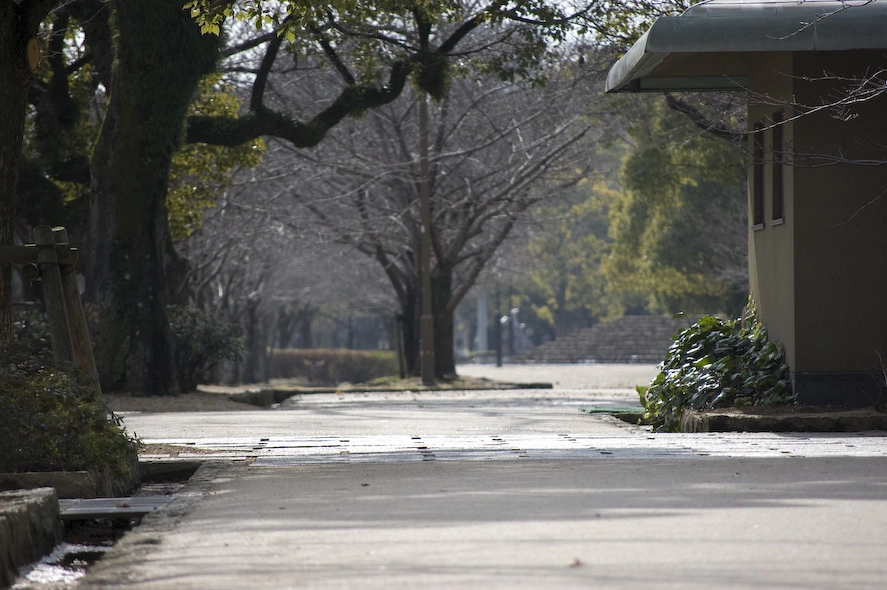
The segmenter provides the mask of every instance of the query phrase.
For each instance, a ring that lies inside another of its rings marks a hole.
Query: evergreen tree
[[[660,313],[691,312],[726,312],[737,314],[747,298],[746,171],[744,154],[737,146],[699,130],[684,116],[669,109],[660,99],[644,104],[644,116],[627,129],[637,148],[626,158],[623,170],[623,192],[610,211],[612,251],[604,266],[612,290],[619,295],[624,308]]]

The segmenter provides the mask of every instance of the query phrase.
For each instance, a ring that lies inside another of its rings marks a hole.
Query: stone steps
[[[662,361],[674,335],[677,331],[688,326],[687,320],[661,316],[624,316],[615,320],[600,323],[521,353],[512,358],[510,362],[541,363],[572,363],[591,362],[614,363],[658,363]]]

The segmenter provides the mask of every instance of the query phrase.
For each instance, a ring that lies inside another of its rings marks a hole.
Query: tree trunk
[[[314,349],[312,333],[312,327],[314,316],[314,312],[310,313],[306,313],[299,319],[300,347],[304,349]]]
[[[25,3],[11,2],[0,2],[0,111],[2,115],[0,119],[0,246],[10,246],[14,244],[14,232],[16,216],[15,206],[22,153],[25,118],[28,105],[28,93],[32,80],[32,72],[28,60],[28,41],[36,36],[39,25],[53,7],[59,3],[44,0]],[[12,265],[0,263],[0,341],[10,340],[11,336],[12,298]]]
[[[432,274],[432,309],[434,325],[435,378],[442,379],[457,374],[455,369],[453,313],[447,311],[452,293],[452,275],[435,269]],[[405,370],[407,375],[419,375],[420,341],[419,327],[420,323],[420,298],[418,288],[410,287],[407,291],[408,296],[402,310],[403,321],[401,323]]]
[[[403,355],[405,374],[409,376],[415,376],[419,374],[420,368],[419,358],[420,334],[419,326],[420,320],[420,307],[419,292],[415,285],[409,285],[406,289],[406,298],[402,304],[400,325],[402,332]]]
[[[566,281],[562,281],[556,286],[555,293],[556,308],[554,313],[555,325],[555,339],[559,339],[565,337],[570,331],[570,327],[572,324],[570,314],[566,308],[566,299],[567,285]]]
[[[453,313],[448,309],[452,293],[452,274],[448,271],[441,271],[438,267],[432,274],[432,305],[434,324],[435,378],[440,379],[456,375],[454,348],[454,322]]]
[[[290,305],[285,305],[278,310],[276,323],[277,345],[279,349],[285,349],[291,347],[299,320],[299,315],[296,309]]]
[[[213,68],[218,50],[218,38],[203,35],[177,0],[128,0],[115,2],[112,16],[116,57],[108,107],[92,158],[92,254],[89,267],[89,296],[100,307],[98,364],[103,387],[109,390],[127,389],[157,396],[177,393],[167,312],[169,272],[175,256],[169,236],[165,201],[171,158],[180,141],[187,109],[200,78]]]
[[[269,362],[267,344],[271,325],[270,318],[260,316],[258,310],[258,302],[250,302],[245,312],[245,342],[246,356],[243,369],[242,379],[244,383],[259,383],[269,381]]]
[[[354,326],[353,315],[349,314],[347,322],[347,342],[346,347],[349,351],[354,349],[354,342],[355,338],[354,333]]]

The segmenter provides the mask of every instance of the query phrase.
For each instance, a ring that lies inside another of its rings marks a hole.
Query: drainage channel
[[[186,484],[187,480],[199,466],[199,462],[178,470],[174,481],[155,481],[151,479],[140,487],[131,497],[60,500],[60,516],[64,526],[63,541],[50,553],[37,562],[20,568],[18,578],[9,590],[73,590],[91,566],[101,559],[127,532],[138,526],[145,515],[163,508],[175,498],[175,494]]]

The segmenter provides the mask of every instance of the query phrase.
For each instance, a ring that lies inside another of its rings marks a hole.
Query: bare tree
[[[300,331],[303,343],[310,347],[310,328],[312,319],[324,309],[334,305],[359,311],[372,311],[390,307],[391,301],[379,301],[383,296],[381,288],[371,289],[372,282],[366,278],[366,262],[362,266],[338,244],[323,244],[311,239],[307,230],[292,223],[284,224],[277,220],[276,193],[266,187],[275,183],[274,170],[266,167],[270,179],[256,178],[251,171],[241,171],[239,182],[207,213],[201,228],[177,247],[189,263],[187,273],[178,279],[177,300],[242,325],[246,355],[234,378],[240,382],[265,382],[270,376],[269,349],[276,345],[285,347],[293,338],[294,331]],[[358,289],[369,302],[362,308],[355,305]]]
[[[565,66],[543,87],[503,81],[488,75],[454,77],[448,96],[430,108],[430,175],[432,222],[430,234],[433,258],[431,277],[435,325],[436,373],[438,377],[454,373],[453,340],[453,313],[492,255],[537,201],[558,196],[559,186],[573,184],[583,173],[583,156],[575,147],[590,131],[593,123],[582,119],[590,87],[585,70]],[[419,305],[419,252],[422,227],[419,211],[419,145],[416,95],[410,100],[369,112],[358,125],[345,124],[310,154],[282,147],[294,161],[294,171],[286,180],[290,200],[288,220],[313,219],[322,238],[350,246],[379,263],[398,299],[407,367],[410,372],[417,366]]]

